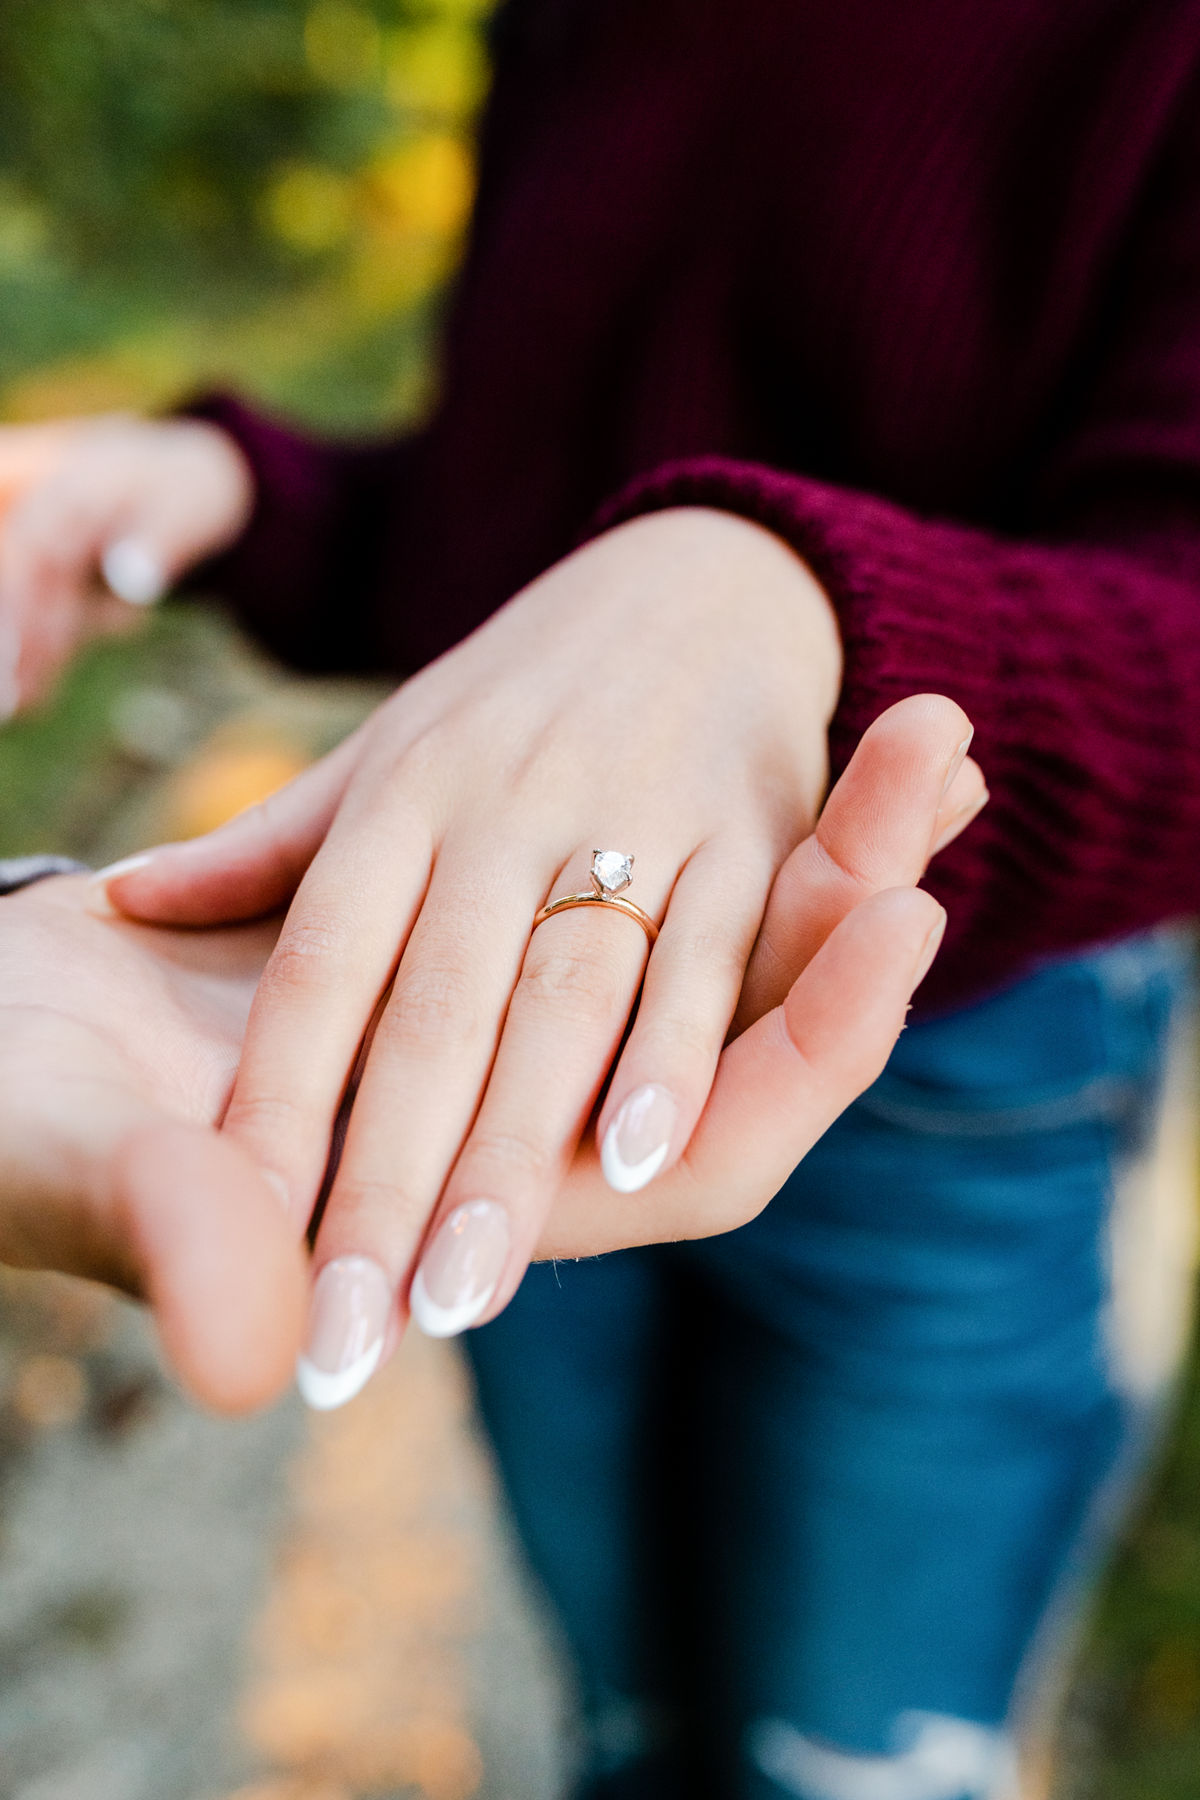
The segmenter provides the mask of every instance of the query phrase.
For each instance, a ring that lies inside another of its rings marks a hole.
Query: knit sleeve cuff
[[[712,457],[667,464],[627,486],[592,524],[595,532],[654,510],[695,504],[732,512],[762,524],[794,548],[826,590],[839,619],[845,654],[843,688],[830,732],[831,764],[840,772],[867,726],[891,703],[916,692],[941,692],[961,705],[975,725],[973,752],[987,778],[992,801],[971,828],[932,863],[925,883],[951,912],[944,947],[917,1000],[923,1011],[1001,986],[1044,956],[1062,955],[1200,909],[1200,710],[1200,598],[1193,569],[1200,553],[1200,519],[1185,530],[1166,516],[1128,532],[1115,517],[1057,538],[1010,537],[993,530],[927,518],[876,497],[768,468]]]
[[[202,397],[184,410],[187,416],[216,425],[233,439],[249,464],[255,481],[255,502],[249,525],[232,548],[195,569],[186,585],[193,591],[218,593],[229,602],[244,625],[278,657],[300,670],[318,672],[373,672],[380,666],[376,606],[384,523],[404,475],[408,446],[404,439],[363,445],[323,441],[256,413],[228,395]]]
[[[834,771],[844,767],[866,727],[889,705],[917,691],[945,691],[971,711],[962,680],[969,669],[971,686],[984,683],[998,653],[974,607],[956,608],[954,598],[978,595],[972,553],[978,534],[953,525],[922,521],[903,508],[872,496],[758,465],[712,456],[667,463],[626,486],[594,519],[590,536],[645,513],[681,506],[703,506],[736,513],[772,531],[795,550],[827,592],[839,622],[845,661],[842,693],[829,733]]]

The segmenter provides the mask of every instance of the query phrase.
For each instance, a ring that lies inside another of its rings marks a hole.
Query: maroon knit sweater
[[[259,477],[258,509],[244,540],[217,568],[250,629],[302,668],[412,670],[453,644],[590,529],[659,506],[701,502],[764,521],[805,556],[837,606],[846,650],[846,680],[831,739],[837,765],[882,708],[914,690],[948,693],[970,713],[993,802],[928,879],[951,913],[946,946],[924,993],[926,1007],[970,997],[1037,959],[1200,908],[1200,0],[755,0],[517,0],[502,21],[473,239],[449,324],[442,400],[430,428],[408,443],[356,449],[314,443],[223,401],[203,410],[232,429]]]

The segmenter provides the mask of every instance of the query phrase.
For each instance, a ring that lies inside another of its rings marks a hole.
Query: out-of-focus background
[[[0,1272],[0,1800],[555,1800],[571,1762],[571,1682],[549,1623],[514,1551],[454,1351],[418,1340],[344,1413],[313,1419],[289,1401],[262,1419],[231,1425],[197,1415],[163,1377],[146,1324],[134,1309],[85,1283]],[[207,388],[231,388],[315,429],[348,435],[417,425],[436,398],[438,308],[469,217],[474,185],[473,128],[487,87],[486,0],[6,0],[0,11],[0,420],[169,407]],[[0,730],[0,855],[54,849],[98,863],[159,839],[202,831],[279,785],[352,728],[378,696],[366,685],[289,678],[236,633],[215,604],[165,604],[137,632],[84,653],[49,708]],[[1191,1374],[1166,1460],[1101,1596],[1067,1708],[1052,1789],[1058,1800],[1191,1800],[1200,1787],[1200,1386]]]

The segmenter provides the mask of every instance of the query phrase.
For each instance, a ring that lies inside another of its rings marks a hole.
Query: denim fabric
[[[591,1794],[832,1800],[964,1800],[998,1791],[1008,1777],[1008,1723],[1017,1676],[1052,1597],[1084,1553],[1099,1494],[1140,1455],[1147,1401],[1125,1398],[1107,1353],[1107,1223],[1115,1182],[1153,1126],[1172,1016],[1190,986],[1190,943],[1168,930],[1046,967],[993,999],[906,1030],[883,1076],[828,1132],[756,1221],[719,1239],[626,1252],[590,1263],[535,1267],[505,1314],[468,1338],[481,1407],[530,1558],[554,1598],[577,1657],[591,1734]]]

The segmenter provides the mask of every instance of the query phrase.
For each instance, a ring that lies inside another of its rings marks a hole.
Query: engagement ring
[[[590,876],[593,891],[561,896],[541,908],[533,922],[533,930],[554,914],[582,906],[597,905],[621,912],[637,922],[645,932],[651,946],[658,935],[658,928],[653,920],[644,910],[623,896],[632,881],[633,856],[610,850],[594,850]]]

